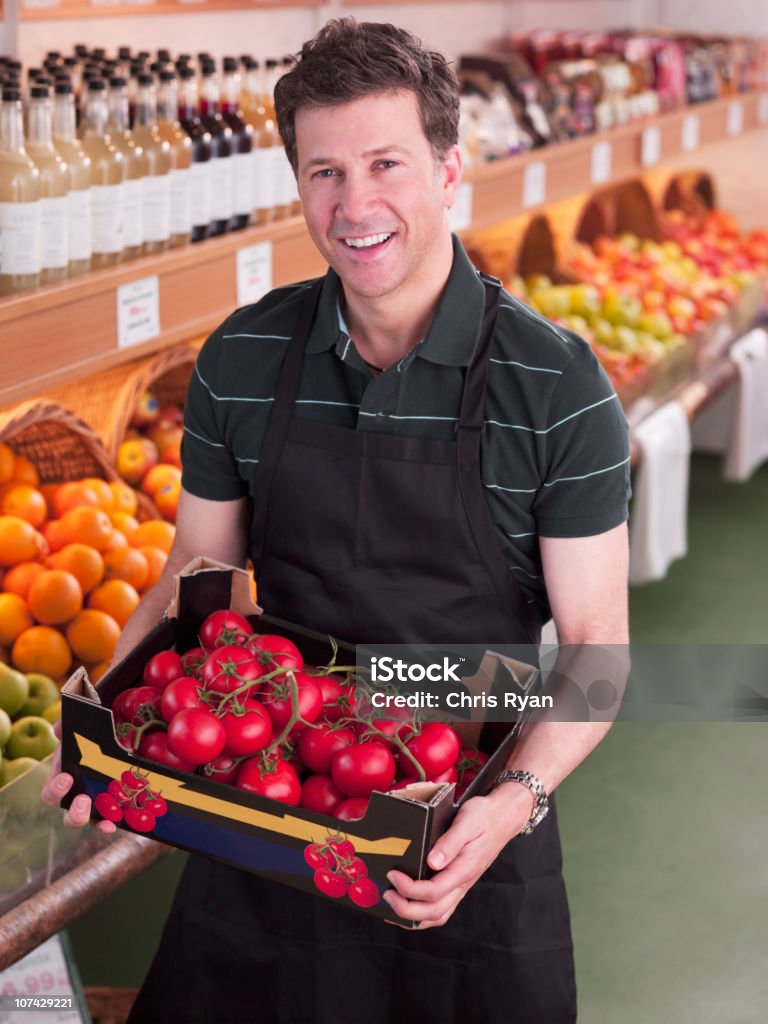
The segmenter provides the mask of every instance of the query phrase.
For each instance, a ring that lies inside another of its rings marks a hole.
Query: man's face
[[[447,209],[452,204],[462,171],[458,147],[452,147],[443,161],[437,161],[422,129],[416,95],[409,91],[377,94],[330,108],[300,108],[295,119],[299,185],[305,219],[313,241],[346,287],[364,298],[381,298],[419,281],[434,254],[444,245],[448,230]]]

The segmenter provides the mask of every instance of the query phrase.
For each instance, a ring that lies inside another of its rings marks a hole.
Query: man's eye
[[[391,167],[397,166],[397,161],[393,160],[383,160],[379,162],[378,166],[387,169]]]
[[[313,174],[313,178],[327,178],[332,176],[335,172],[331,168],[326,168],[318,171]]]

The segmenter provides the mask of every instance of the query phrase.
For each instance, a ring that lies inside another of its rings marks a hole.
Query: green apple
[[[650,333],[659,339],[665,339],[669,337],[674,333],[672,324],[668,315],[662,311],[655,312],[646,312],[640,318],[638,326],[642,331]]]
[[[23,756],[13,759],[7,758],[3,761],[0,773],[0,787],[7,785],[14,779],[30,770],[38,765],[38,760],[28,756]]]
[[[60,698],[59,688],[51,678],[43,674],[34,672],[26,674],[29,688],[29,695],[19,712],[19,716],[40,716],[45,709]]]
[[[532,295],[537,307],[546,318],[561,318],[567,316],[570,311],[570,299],[569,288],[562,286],[554,286],[547,288],[538,288]]]
[[[58,699],[44,709],[41,716],[47,721],[53,724],[61,719],[61,699]]]
[[[55,750],[58,744],[51,723],[38,716],[24,716],[13,723],[11,735],[6,748],[7,755],[13,759],[21,757],[31,757],[39,761]]]
[[[589,325],[587,321],[583,316],[571,314],[565,318],[566,327],[571,331],[583,337],[589,329]]]
[[[11,721],[10,717],[6,711],[0,708],[0,750],[4,748],[11,734]]]
[[[630,355],[637,351],[637,333],[628,326],[621,325],[616,327],[614,333],[611,347]]]
[[[633,328],[637,326],[643,311],[642,302],[633,296],[618,292],[613,292],[605,297],[602,312],[603,317],[616,326],[621,326]]]
[[[598,289],[588,283],[570,286],[570,300],[571,312],[588,319],[599,314],[601,307],[601,301]]]
[[[614,326],[608,321],[601,317],[596,317],[592,324],[595,336],[595,340],[601,344],[610,346],[614,332]]]
[[[0,663],[0,708],[13,718],[22,707],[29,696],[29,687],[26,676],[3,663]]]

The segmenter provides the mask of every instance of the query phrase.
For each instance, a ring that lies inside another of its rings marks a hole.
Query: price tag
[[[641,161],[644,166],[651,166],[659,162],[661,155],[661,133],[658,125],[649,125],[643,131],[641,141]]]
[[[473,185],[469,182],[463,182],[458,188],[454,203],[449,212],[449,219],[451,230],[458,233],[471,227],[473,214]]]
[[[60,936],[55,934],[33,951],[3,971],[0,977],[0,1020],[11,1022],[22,1021],[26,1024],[82,1024],[84,1017],[81,1012],[78,997],[73,987],[72,979]],[[41,1005],[34,1006],[37,999]]]
[[[727,119],[727,132],[731,135],[738,135],[742,133],[744,122],[744,110],[742,101],[738,100],[733,100],[728,104]]]
[[[524,170],[522,204],[526,208],[540,205],[546,203],[547,167],[545,161],[535,161],[526,165]]]
[[[768,92],[764,92],[760,94],[758,104],[758,120],[760,124],[768,124]]]
[[[696,114],[691,113],[684,116],[682,123],[681,140],[681,146],[683,151],[690,152],[695,150],[699,147],[700,127],[699,116]]]
[[[156,275],[120,286],[117,290],[117,306],[118,348],[133,346],[157,337],[160,332],[159,299],[159,279]]]
[[[256,302],[272,288],[272,243],[268,241],[239,249],[236,256],[237,301],[239,306]]]
[[[594,144],[592,148],[591,159],[591,180],[593,184],[601,184],[609,180],[611,176],[612,166],[612,146],[610,142],[606,141],[601,141]]]

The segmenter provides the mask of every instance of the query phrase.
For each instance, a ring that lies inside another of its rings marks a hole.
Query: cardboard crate
[[[298,645],[308,665],[327,665],[333,656],[330,638],[264,614],[251,602],[248,575],[242,570],[203,558],[192,561],[176,578],[175,595],[164,618],[126,658],[111,669],[94,688],[83,669],[77,670],[62,690],[62,770],[72,774],[76,782],[64,802],[67,807],[79,792],[94,798],[126,770],[141,769],[167,802],[168,812],[157,819],[150,837],[188,851],[202,854],[323,897],[313,883],[314,872],[303,858],[307,846],[340,831],[352,842],[380,893],[390,887],[385,875],[394,867],[419,880],[430,876],[425,857],[440,834],[448,827],[460,804],[453,801],[454,784],[419,783],[391,794],[373,792],[365,818],[349,822],[286,805],[202,776],[164,767],[126,750],[117,741],[110,706],[120,692],[140,682],[144,665],[156,653],[175,646],[180,652],[197,645],[198,629],[208,613],[230,607],[247,616],[258,632],[283,634]],[[521,694],[529,693],[538,681],[539,670],[488,652],[474,678],[464,681],[472,689],[493,687],[500,660],[509,668]],[[526,717],[523,711],[461,800],[485,792],[506,761]],[[375,906],[361,909],[393,922],[414,925],[400,919],[381,898]],[[339,643],[339,659],[354,665],[355,648]],[[466,728],[477,737],[482,727],[479,714]],[[356,906],[344,895],[343,904]]]

